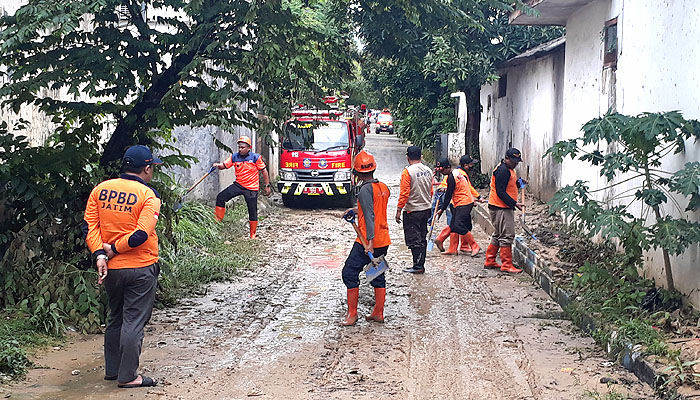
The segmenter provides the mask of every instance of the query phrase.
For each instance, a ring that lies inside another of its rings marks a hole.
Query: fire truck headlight
[[[296,173],[292,171],[281,171],[280,174],[281,179],[284,180],[291,181],[295,181],[296,179]]]
[[[351,175],[350,171],[336,171],[334,175],[334,181],[347,181],[351,179]]]

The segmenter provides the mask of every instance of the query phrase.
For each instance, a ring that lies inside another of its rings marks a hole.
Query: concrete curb
[[[576,306],[571,294],[563,288],[554,280],[546,262],[527,246],[523,237],[517,236],[513,247],[513,259],[515,264],[529,274],[540,287],[571,316],[570,310]],[[652,366],[644,357],[639,346],[627,343],[622,354],[622,365],[633,373],[642,381],[656,389],[660,377]],[[472,216],[474,221],[489,235],[493,233],[494,229],[492,225],[486,208],[476,207]],[[580,314],[575,323],[589,335],[597,329],[594,319],[586,314]],[[610,353],[612,346],[608,344],[606,351]]]

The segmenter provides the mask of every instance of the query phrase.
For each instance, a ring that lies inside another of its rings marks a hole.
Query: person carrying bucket
[[[387,206],[390,194],[389,188],[383,183],[374,178],[376,163],[374,156],[363,150],[356,155],[353,164],[353,173],[362,181],[357,198],[357,208],[347,210],[343,216],[345,218],[356,213],[358,217],[359,234],[363,235],[366,239],[366,245],[362,245],[362,240],[357,237],[342,269],[342,278],[347,290],[348,311],[341,325],[346,326],[354,326],[358,319],[357,312],[359,293],[359,275],[365,266],[371,262],[368,252],[372,252],[375,257],[385,256],[391,243],[387,219]],[[370,285],[374,288],[375,304],[373,312],[365,317],[366,321],[384,322],[384,307],[386,292],[385,276],[382,274],[370,281]]]
[[[220,170],[234,167],[235,174],[236,178],[235,182],[222,191],[217,196],[215,214],[217,220],[222,221],[226,212],[225,203],[236,196],[243,195],[247,206],[249,217],[250,238],[255,240],[258,221],[257,206],[257,200],[259,188],[259,173],[261,172],[265,183],[264,190],[265,195],[269,197],[271,190],[269,176],[264,162],[260,154],[251,152],[252,140],[247,136],[241,136],[238,140],[238,152],[233,154],[225,161],[221,163],[215,163],[212,165]]]

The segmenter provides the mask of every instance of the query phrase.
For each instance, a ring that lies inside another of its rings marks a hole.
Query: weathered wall
[[[518,66],[506,68],[499,72],[507,76],[507,85],[506,96],[498,98],[498,82],[482,87],[481,94],[482,115],[480,133],[481,173],[490,173],[503,157],[508,147],[515,147],[521,150],[524,160],[518,168],[518,175],[529,178],[529,190],[542,200],[549,200],[556,191],[561,172],[561,166],[552,162],[551,158],[541,159],[547,149],[561,139],[562,109],[562,91],[564,75],[564,49],[561,47],[547,55]]]
[[[508,95],[498,100],[497,83],[483,87],[481,102],[484,109],[482,114],[481,145],[482,171],[488,172],[489,167],[500,159],[510,141],[516,147],[521,146],[525,162],[518,173],[524,175],[530,166],[531,189],[545,201],[551,194],[550,188],[570,184],[577,180],[588,181],[592,190],[608,184],[590,164],[566,159],[561,168],[560,178],[557,169],[545,165],[548,161],[531,156],[560,138],[564,140],[579,137],[581,126],[589,120],[603,115],[610,107],[621,113],[635,115],[645,111],[653,112],[679,110],[688,118],[700,119],[700,77],[689,70],[700,63],[700,52],[696,51],[700,28],[700,2],[693,0],[646,2],[630,0],[598,0],[578,10],[567,21],[563,79],[560,99],[550,102],[557,92],[542,91],[543,70],[550,61],[546,58],[504,70],[508,75]],[[696,245],[672,260],[676,288],[688,295],[691,302],[700,306],[698,271],[700,267],[700,246]],[[603,68],[603,28],[606,21],[618,17],[618,68]],[[700,144],[689,141],[683,154],[665,157],[662,169],[673,172],[687,162],[700,160]],[[660,284],[665,284],[661,251],[647,253],[644,274]],[[609,198],[638,184],[633,181],[610,190],[598,192],[599,199]],[[700,220],[700,212],[688,213],[667,206],[666,212],[694,220]],[[561,127],[555,127],[549,137],[541,127],[545,123],[549,126],[549,120],[561,122]],[[640,208],[631,207],[630,212],[639,214]],[[680,201],[681,208],[686,207],[686,201]],[[555,118],[561,110],[562,118]]]

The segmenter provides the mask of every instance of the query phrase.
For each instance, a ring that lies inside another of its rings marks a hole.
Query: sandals
[[[139,384],[133,384],[123,383],[125,384],[119,383],[117,386],[120,388],[129,388],[148,387],[152,387],[157,385],[157,381],[149,377],[141,375],[142,377],[142,382]]]

